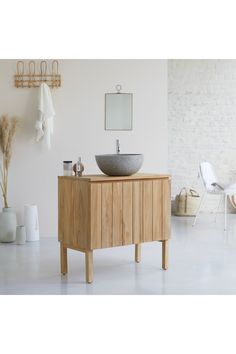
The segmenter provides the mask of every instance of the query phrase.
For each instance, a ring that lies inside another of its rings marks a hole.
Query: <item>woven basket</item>
[[[191,189],[187,190],[187,188],[182,188],[179,194],[176,196],[175,201],[175,215],[180,216],[195,216],[200,202],[200,196],[195,190]]]
[[[236,209],[236,200],[235,196],[228,196],[228,198],[232,207],[235,209]]]

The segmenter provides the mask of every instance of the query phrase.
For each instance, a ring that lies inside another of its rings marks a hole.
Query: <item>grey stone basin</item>
[[[106,154],[104,155],[96,155],[95,158],[98,166],[103,173],[110,176],[128,176],[134,174],[139,171],[142,165],[143,161],[143,155],[141,154]]]

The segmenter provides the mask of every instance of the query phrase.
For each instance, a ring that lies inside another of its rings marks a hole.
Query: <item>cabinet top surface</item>
[[[131,180],[136,180],[155,179],[171,179],[171,176],[166,174],[145,174],[140,173],[129,176],[109,176],[101,174],[97,175],[85,175],[81,177],[69,176],[59,176],[58,178],[72,179],[81,180],[92,182],[120,181]]]

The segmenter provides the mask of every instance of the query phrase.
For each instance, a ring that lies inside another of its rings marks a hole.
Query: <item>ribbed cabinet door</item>
[[[90,198],[91,210],[91,218],[90,231],[91,239],[89,244],[91,249],[103,248],[168,239],[170,236],[170,181],[167,179],[154,179],[152,180],[126,181],[95,183],[91,183],[91,194]]]
[[[122,194],[123,201],[122,206],[123,234],[123,245],[130,244],[134,243],[133,242],[132,237],[132,189],[132,182],[123,182],[123,196]]]
[[[153,181],[143,181],[142,184],[142,241],[144,242],[148,242],[153,240],[153,234],[152,236],[153,230]]]
[[[123,225],[122,224],[122,214],[123,206],[122,208],[123,198],[123,183],[121,182],[114,182],[113,185],[112,207],[113,211],[113,226],[112,224],[113,232],[113,241],[112,245],[115,246],[121,246],[122,244]]]
[[[162,240],[163,238],[162,224],[163,206],[163,184],[162,180],[153,180],[153,241]]]
[[[103,247],[102,246],[102,187],[101,183],[92,183],[90,189],[91,187],[91,249],[95,249]]]
[[[140,242],[141,231],[140,226],[140,218],[141,214],[140,203],[141,192],[140,187],[140,182],[135,182],[135,191],[133,194],[133,181],[129,182],[96,183],[91,183],[91,249],[104,248],[109,247],[120,246],[133,243],[134,234],[137,230],[137,238],[136,243]],[[133,196],[135,196],[134,202],[138,201],[139,205],[133,210]]]
[[[132,217],[133,221],[133,243],[140,243],[142,240],[142,181],[135,181],[131,184],[133,184],[132,197],[132,209],[133,213]]]
[[[90,196],[89,184],[85,181],[73,180],[73,184],[74,186],[73,191],[74,205],[73,210],[74,226],[75,236],[73,239],[74,244],[82,249],[90,248],[90,239],[89,241],[90,235],[90,200],[89,196]]]
[[[91,186],[91,248],[93,249],[117,246],[121,246],[123,243],[123,200],[123,182],[114,182],[112,183],[92,183]]]
[[[73,185],[73,181],[68,179],[69,180],[63,181],[63,201],[62,212],[63,216],[62,229],[62,239],[63,243],[69,244],[73,243],[74,235],[74,227],[75,229],[74,220],[74,198],[72,189]]]
[[[63,241],[64,227],[64,221],[65,223],[64,216],[63,208],[64,202],[64,181],[61,179],[59,179],[58,182],[58,239],[59,241]]]
[[[162,218],[163,222],[162,228],[163,226],[162,233],[163,240],[166,240],[170,238],[171,230],[171,181],[167,179],[166,179],[162,181],[163,203],[163,214]]]
[[[113,242],[112,243],[113,233],[113,190],[112,183],[102,183],[101,186],[102,187],[101,192],[101,202],[102,200],[101,210],[102,226],[101,224],[102,230],[102,248],[109,247],[111,247]]]

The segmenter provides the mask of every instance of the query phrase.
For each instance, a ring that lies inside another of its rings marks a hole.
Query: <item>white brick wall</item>
[[[199,162],[203,160],[207,160],[213,164],[220,180],[227,181],[227,180],[236,181],[236,174],[232,174],[232,170],[236,170],[236,60],[169,60],[168,67],[168,88],[169,92],[168,99],[169,141],[169,170],[173,177],[172,192],[174,196],[182,186],[190,187],[196,179]],[[204,210],[209,210],[216,206],[216,200],[210,199]],[[195,183],[194,186],[201,192],[201,187]]]

